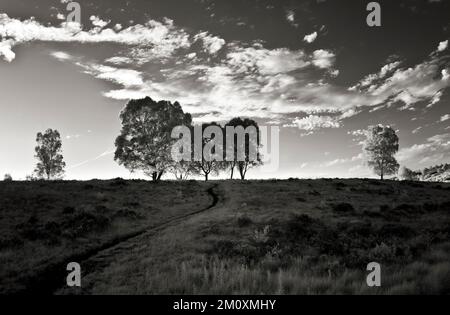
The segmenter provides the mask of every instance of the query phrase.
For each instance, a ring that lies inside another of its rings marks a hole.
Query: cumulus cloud
[[[204,49],[212,55],[216,54],[225,44],[225,40],[219,37],[210,35],[208,32],[203,32],[198,34],[194,37],[196,41],[197,40],[202,40]]]
[[[448,47],[448,42],[450,41],[446,40],[441,42],[440,42],[437,49],[440,53],[441,52],[447,49]]]
[[[312,63],[319,68],[330,68],[333,64],[335,60],[335,54],[327,50],[320,49],[313,52],[313,58]]]
[[[15,54],[12,50],[12,46],[14,45],[14,41],[9,39],[7,40],[0,41],[0,57],[4,57],[3,58],[5,61],[10,62],[15,59]]]
[[[303,40],[308,43],[311,43],[315,41],[318,35],[317,32],[313,32],[313,33],[306,35],[305,35]]]

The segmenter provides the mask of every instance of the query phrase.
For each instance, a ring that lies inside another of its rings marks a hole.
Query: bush
[[[9,174],[5,174],[4,177],[4,181],[7,182],[12,182],[13,180],[11,175]]]
[[[333,210],[333,211],[341,213],[354,213],[355,211],[354,207],[351,204],[347,203],[340,203],[332,206]]]
[[[237,223],[239,227],[244,227],[249,226],[252,222],[252,221],[248,216],[244,214],[239,214],[237,218]]]

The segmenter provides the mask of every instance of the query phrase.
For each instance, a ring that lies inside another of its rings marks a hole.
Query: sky
[[[119,115],[128,100],[148,96],[156,100],[178,101],[186,112],[192,113],[195,123],[215,121],[224,123],[234,117],[251,117],[263,126],[280,126],[280,166],[276,172],[264,173],[256,169],[249,171],[248,178],[329,177],[374,177],[373,172],[366,166],[362,148],[363,132],[369,125],[382,124],[394,127],[400,139],[399,163],[413,170],[450,162],[450,2],[443,0],[414,0],[378,1],[381,9],[381,26],[369,27],[366,21],[368,0],[320,0],[286,1],[280,0],[216,1],[210,0],[80,1],[81,19],[79,24],[68,19],[68,0],[0,0],[0,174],[10,173],[16,180],[32,173],[35,165],[34,150],[36,133],[51,128],[59,130],[62,136],[67,179],[113,178],[118,177],[129,178],[142,177],[139,173],[132,174],[113,160],[114,142],[120,131]]]

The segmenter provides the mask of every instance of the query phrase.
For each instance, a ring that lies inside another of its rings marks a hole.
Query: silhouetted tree
[[[226,140],[226,148],[233,150],[234,154],[233,160],[225,162],[230,170],[230,178],[233,179],[234,169],[237,167],[242,180],[244,180],[248,170],[251,168],[262,164],[259,152],[260,139],[259,138],[259,129],[258,125],[254,120],[248,119],[242,119],[240,117],[231,119],[225,126],[225,132],[227,132],[227,127],[233,127],[235,131],[240,127],[242,133],[239,135],[236,131],[234,134],[232,142]],[[243,159],[238,157],[239,140],[243,140]],[[253,126],[254,134],[249,132]],[[256,152],[256,155],[252,156],[251,151]],[[238,139],[238,137],[242,137],[242,139]]]
[[[181,125],[191,125],[192,119],[190,114],[184,112],[178,102],[173,103],[166,101],[161,101],[157,102],[148,97],[143,99],[133,100],[129,101],[125,108],[120,114],[120,118],[122,122],[122,127],[120,135],[116,139],[115,144],[116,148],[115,155],[115,159],[120,164],[132,171],[141,170],[155,181],[159,181],[164,173],[172,165],[171,150],[171,146],[175,140],[171,138],[172,129],[176,126]]]
[[[53,179],[60,178],[64,173],[64,168],[66,165],[63,160],[62,149],[62,144],[60,135],[57,130],[48,129],[43,133],[39,132],[36,139],[37,145],[35,148],[36,155],[35,156],[38,160],[35,171],[36,175],[40,178],[44,178],[48,180]]]
[[[394,156],[398,152],[399,146],[399,139],[394,129],[389,126],[376,125],[378,126],[370,126],[367,132],[367,138],[364,144],[364,148],[368,159],[368,165],[373,168],[375,173],[380,176],[382,181],[386,175],[396,174],[400,166]]]
[[[218,124],[214,122],[206,124],[202,124],[202,144],[201,161],[193,161],[192,165],[195,173],[205,176],[205,181],[208,181],[210,175],[217,175],[224,165],[223,160],[223,146],[224,140],[223,135],[224,135],[222,127]],[[209,127],[217,129],[218,133],[219,134],[213,133],[211,135],[205,134]],[[221,158],[219,159],[219,155]]]
[[[12,182],[13,180],[12,176],[9,174],[5,174],[4,177],[4,181],[7,182]]]

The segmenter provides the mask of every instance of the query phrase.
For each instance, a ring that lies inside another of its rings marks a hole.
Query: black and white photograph
[[[450,287],[450,0],[125,0],[0,0],[0,295],[141,295],[173,297],[162,306],[173,311],[279,311],[285,296],[324,295],[449,295]]]

